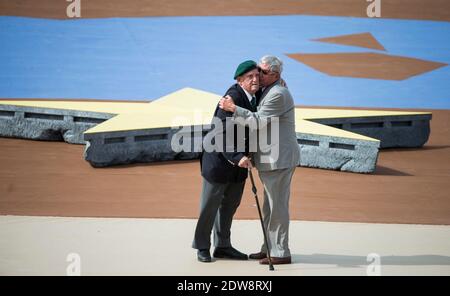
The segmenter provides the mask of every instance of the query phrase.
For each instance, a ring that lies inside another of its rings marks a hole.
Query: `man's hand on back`
[[[227,95],[220,100],[219,105],[220,108],[228,112],[230,112],[234,113],[236,109],[236,105],[234,103],[233,99],[228,95]]]

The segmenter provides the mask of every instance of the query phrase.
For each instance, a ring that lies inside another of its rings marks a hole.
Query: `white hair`
[[[283,70],[283,64],[282,60],[275,56],[269,55],[264,55],[260,60],[261,64],[266,64],[270,66],[270,70],[273,72],[275,72],[281,74]]]

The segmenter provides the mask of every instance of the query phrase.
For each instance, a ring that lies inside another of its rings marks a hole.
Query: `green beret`
[[[257,64],[255,61],[251,60],[247,60],[247,61],[241,63],[237,68],[235,73],[234,78],[235,79],[240,76],[252,70],[257,68]]]

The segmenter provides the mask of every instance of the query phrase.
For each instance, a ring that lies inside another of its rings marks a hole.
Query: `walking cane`
[[[258,212],[263,232],[265,248],[267,253],[269,264],[269,270],[273,271],[274,269],[271,258],[266,231],[264,225],[260,206],[257,194],[257,190],[255,184],[252,172],[250,166],[248,169],[252,186],[252,190],[254,194],[258,210]]]

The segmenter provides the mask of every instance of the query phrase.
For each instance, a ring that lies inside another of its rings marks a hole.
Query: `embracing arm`
[[[269,98],[265,99],[257,112],[252,112],[244,108],[235,105],[231,97],[222,98],[219,104],[220,108],[229,112],[232,112],[235,120],[240,124],[244,125],[249,126],[250,129],[254,129],[264,127],[268,123],[271,118],[278,117],[285,113],[286,108],[283,95],[281,92],[276,92]]]

